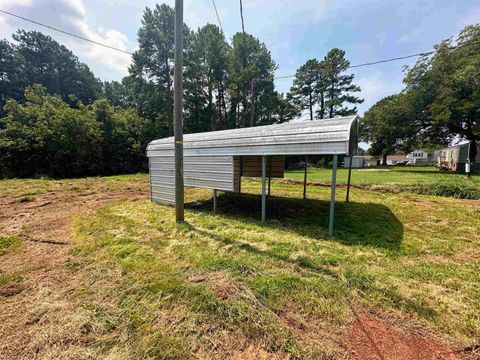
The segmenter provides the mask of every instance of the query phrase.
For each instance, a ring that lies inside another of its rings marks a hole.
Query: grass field
[[[480,174],[472,175],[469,179],[465,174],[450,172],[441,172],[433,167],[399,167],[378,168],[352,169],[352,184],[362,187],[376,190],[394,192],[409,191],[414,193],[475,199],[480,201]],[[331,182],[331,169],[312,167],[308,169],[308,181],[317,182]],[[288,178],[303,181],[304,174],[303,170],[291,170],[286,172],[285,177]],[[341,184],[347,184],[348,169],[338,168],[337,181]]]
[[[174,225],[174,208],[153,204],[145,198],[119,198],[112,204],[98,204],[87,211],[88,200],[74,212],[72,220],[72,246],[62,247],[65,255],[54,265],[66,273],[58,290],[63,305],[51,308],[34,323],[38,331],[52,323],[51,311],[61,314],[53,322],[55,334],[37,350],[47,358],[60,357],[126,359],[257,359],[318,358],[449,359],[474,358],[479,355],[480,319],[478,308],[480,301],[480,201],[353,189],[350,203],[344,203],[345,189],[339,189],[334,238],[326,237],[329,189],[325,187],[309,187],[308,200],[301,200],[302,187],[279,181],[272,181],[272,196],[268,202],[268,221],[264,226],[260,222],[260,183],[255,180],[246,180],[241,188],[247,195],[221,194],[217,216],[211,212],[210,190],[192,189],[187,190],[186,224]],[[0,182],[4,198],[16,203],[21,210],[44,204],[47,198],[60,192],[84,192],[93,199],[120,191],[147,190],[146,175],[57,181],[29,180],[25,186],[18,180]],[[29,295],[30,270],[4,271],[4,284],[15,282],[26,284],[23,293],[1,298],[0,304],[15,305],[15,298]],[[10,240],[2,241],[5,260],[14,261],[29,243],[20,244],[3,222],[0,235]],[[0,356],[5,349],[5,331],[0,331]],[[319,171],[317,181],[322,181],[323,172]],[[400,175],[394,171],[392,179]]]

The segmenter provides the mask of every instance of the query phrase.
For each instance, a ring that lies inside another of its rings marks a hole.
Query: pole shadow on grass
[[[403,239],[403,225],[390,209],[382,204],[349,202],[338,201],[335,206],[334,240],[347,245],[360,245],[373,246],[390,250],[398,250]],[[300,235],[318,239],[327,239],[328,227],[329,201],[314,199],[301,199],[270,196],[267,201],[267,222],[265,226],[273,228],[282,228]],[[227,217],[238,219],[253,220],[259,223],[261,216],[261,199],[259,195],[224,193],[218,196],[218,214]],[[186,208],[197,211],[212,212],[212,200],[200,202],[186,203]]]

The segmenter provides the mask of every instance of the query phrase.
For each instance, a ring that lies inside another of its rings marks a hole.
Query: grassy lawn
[[[146,174],[132,174],[130,175],[100,177],[88,177],[76,179],[70,179],[52,180],[47,178],[43,179],[12,179],[0,181],[0,197],[11,198],[19,202],[29,202],[35,200],[36,196],[57,191],[63,191],[76,192],[91,189],[97,191],[111,192],[121,188],[125,190],[136,190],[145,188]]]
[[[226,194],[219,197],[219,214],[213,215],[209,191],[194,188],[187,191],[186,224],[179,226],[174,224],[174,208],[142,201],[118,203],[77,218],[75,229],[77,244],[72,250],[73,258],[67,265],[71,272],[85,272],[85,285],[74,292],[82,310],[88,314],[87,329],[96,335],[95,348],[110,358],[286,358],[335,358],[348,356],[348,332],[354,322],[363,314],[374,316],[415,332],[424,331],[445,343],[461,346],[474,345],[480,336],[480,246],[480,202],[441,197],[386,193],[353,189],[351,204],[344,203],[344,189],[338,190],[334,238],[326,237],[329,188],[309,187],[309,200],[301,200],[301,187],[274,180],[268,206],[268,223],[260,224],[260,201],[258,196]],[[371,183],[405,181],[403,174],[413,181],[432,181],[430,171],[423,168],[421,173],[404,173],[410,169],[396,169],[385,173],[354,172],[354,182]],[[243,183],[242,190],[252,194],[260,194],[259,181],[250,180]],[[328,181],[327,170],[313,169],[310,180]],[[445,174],[445,178],[462,179],[460,175]],[[344,182],[345,172],[341,169],[340,180]],[[295,172],[289,172],[290,177],[301,176]]]
[[[480,175],[473,175],[469,179],[464,174],[449,172],[441,172],[433,167],[388,167],[390,168],[358,169],[352,169],[352,184],[359,185],[362,187],[393,192],[408,191],[421,194],[425,194],[463,198],[480,199]],[[329,169],[312,167],[308,169],[308,181],[319,182],[331,182],[332,171]],[[303,181],[304,174],[303,170],[288,170],[284,177]],[[338,168],[337,181],[341,184],[347,184],[348,169],[342,168]]]

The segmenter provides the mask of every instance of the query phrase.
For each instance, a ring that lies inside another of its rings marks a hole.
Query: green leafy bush
[[[0,177],[21,177],[47,175],[54,177],[61,177],[138,172],[146,169],[145,147],[152,135],[149,135],[149,122],[137,115],[133,109],[122,109],[114,107],[105,99],[100,99],[89,105],[84,105],[76,99],[72,98],[78,105],[73,108],[59,97],[48,95],[43,87],[36,85],[25,90],[26,101],[22,103],[12,100],[7,101],[5,108],[7,115],[0,119]]]

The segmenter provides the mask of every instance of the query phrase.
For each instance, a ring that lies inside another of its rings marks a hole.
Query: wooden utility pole
[[[174,127],[175,171],[175,196],[176,222],[180,223],[184,221],[184,189],[183,166],[183,0],[175,0],[175,52],[174,59],[175,63],[174,72]]]

